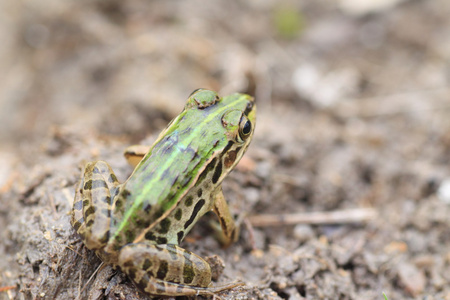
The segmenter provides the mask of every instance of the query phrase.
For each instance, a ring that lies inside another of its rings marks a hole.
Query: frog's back
[[[191,110],[179,116],[171,124],[160,136],[151,149],[122,187],[114,208],[111,229],[112,238],[110,242],[117,245],[122,245],[134,241],[154,227],[169,214],[194,186],[200,174],[212,159],[217,148],[224,147],[227,143],[226,136],[220,131],[221,123],[220,117],[214,117],[207,109],[201,110]],[[208,122],[209,126],[205,127],[203,120],[209,118]]]
[[[153,148],[140,168],[137,168],[133,175],[126,183],[126,188],[121,192],[127,194],[127,201],[125,205],[125,211],[133,211],[133,206],[137,209],[142,209],[148,212],[150,219],[155,220],[166,212],[171,210],[176,204],[193,186],[196,178],[212,156],[213,149],[200,148],[189,140],[182,140],[177,132],[165,137],[157,144]],[[215,139],[211,142],[216,145],[222,141]]]
[[[235,94],[220,99],[214,91],[197,91],[190,96],[182,113],[176,117],[160,135],[148,153],[138,165],[128,180],[123,184],[112,208],[110,237],[105,252],[110,253],[128,243],[141,241],[145,239],[161,244],[182,239],[199,216],[212,207],[212,196],[223,179],[239,160],[249,143],[248,137],[253,131],[249,118],[254,120],[253,98],[247,95]]]

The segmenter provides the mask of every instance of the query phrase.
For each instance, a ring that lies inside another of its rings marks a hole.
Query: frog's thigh
[[[222,234],[220,238],[221,242],[224,246],[227,246],[234,242],[238,239],[239,235],[239,227],[236,225],[232,216],[230,213],[228,205],[224,197],[221,186],[220,188],[219,186],[212,196],[214,199],[214,207],[213,209],[219,219],[220,224],[222,229]]]
[[[119,257],[119,265],[141,289],[153,295],[163,295],[172,296],[183,295],[212,294],[213,292],[208,287],[211,281],[211,270],[209,264],[197,255],[175,245],[171,244],[154,245],[145,243],[137,243],[135,244],[128,244],[121,249]]]
[[[82,238],[86,246],[90,249],[99,249],[106,243],[109,237],[110,216],[111,204],[119,189],[119,183],[110,166],[106,162],[100,161],[95,162],[91,162],[86,165],[84,173],[77,188],[74,202],[72,210],[72,224]]]

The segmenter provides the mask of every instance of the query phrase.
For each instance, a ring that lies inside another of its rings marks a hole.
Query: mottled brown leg
[[[119,266],[138,286],[142,290],[152,295],[178,296],[185,295],[210,295],[242,284],[236,283],[214,288],[209,286],[211,281],[211,270],[209,264],[197,255],[175,245],[171,244],[155,245],[144,243],[137,243],[135,244],[128,244],[121,249],[119,257]]]
[[[112,202],[118,191],[119,183],[110,166],[106,162],[100,161],[87,163],[84,172],[76,191],[72,212],[71,222],[73,226],[82,238],[86,246],[90,249],[99,249],[105,245],[109,237],[109,232],[111,208]]]

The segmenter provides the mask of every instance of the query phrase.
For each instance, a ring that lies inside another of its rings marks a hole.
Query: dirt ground
[[[125,275],[107,266],[96,272],[101,262],[93,253],[85,248],[70,225],[68,213],[73,202],[74,186],[85,162],[100,159],[109,162],[122,182],[132,171],[121,154],[128,145],[152,142],[163,127],[181,110],[189,93],[202,86],[222,93],[243,92],[255,95],[259,112],[254,139],[244,159],[224,183],[224,193],[234,213],[246,215],[239,242],[223,250],[210,231],[214,214],[205,215],[181,246],[213,261],[217,285],[240,279],[245,285],[220,294],[221,299],[384,299],[383,292],[390,299],[450,299],[450,4],[449,0],[363,1],[342,0],[184,1],[110,1],[8,0],[0,2],[0,254],[0,299],[147,299]],[[287,218],[286,213],[305,217],[290,224],[270,224],[268,214]],[[355,208],[357,217],[369,209],[374,217],[348,223]],[[319,222],[308,222],[305,218],[319,212]],[[344,218],[330,222],[332,211]],[[220,260],[226,265],[222,273]]]

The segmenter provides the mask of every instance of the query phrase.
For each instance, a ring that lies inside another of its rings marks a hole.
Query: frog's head
[[[197,120],[197,126],[203,129],[202,134],[199,138],[204,148],[202,152],[206,151],[210,153],[210,157],[214,170],[214,174],[211,179],[214,184],[219,184],[228,173],[232,170],[242,157],[250,143],[254,132],[256,117],[256,107],[254,98],[248,95],[238,93],[220,98],[216,92],[204,89],[198,89],[191,94],[186,104],[185,111],[190,110]]]

